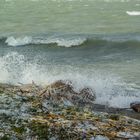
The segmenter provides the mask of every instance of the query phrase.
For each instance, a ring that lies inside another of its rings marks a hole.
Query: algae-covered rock
[[[115,120],[119,120],[120,119],[120,115],[112,114],[109,116],[110,119]]]

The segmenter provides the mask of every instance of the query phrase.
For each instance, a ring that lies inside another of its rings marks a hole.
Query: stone
[[[140,113],[140,102],[134,102],[130,104],[130,108],[131,108],[136,112]]]
[[[71,82],[69,81],[64,81],[61,80],[57,81],[53,83],[48,86],[47,85],[47,90],[48,90],[53,93],[59,93],[57,94],[61,93],[66,92],[70,91],[68,92],[73,92],[73,87],[71,86]]]
[[[57,81],[47,86],[45,86],[47,87],[42,90],[44,91],[41,91],[40,96],[44,95],[45,97],[49,98],[53,96],[55,96],[59,97],[60,95],[60,97],[66,95],[66,93],[71,92],[73,92],[72,86],[67,82],[60,80],[58,81]]]
[[[109,117],[110,119],[118,121],[120,118],[120,116],[116,114],[111,114]]]
[[[74,89],[71,82],[69,81],[64,81],[61,80],[57,81],[49,85],[42,91],[40,95],[44,97],[43,98],[56,104],[61,104],[71,106],[75,105],[83,107],[90,104],[90,105],[94,103],[96,96],[95,98],[95,94],[93,90],[89,88],[83,88],[79,93],[75,91],[74,90]]]
[[[85,100],[87,102],[89,102],[92,101],[90,102],[95,101],[96,97],[94,91],[92,89],[88,88],[84,88],[80,91],[80,95],[84,101]]]
[[[14,91],[17,91],[23,94],[33,95],[36,95],[33,93],[37,93],[40,92],[40,91],[42,88],[38,86],[34,83],[34,82],[33,80],[31,84],[22,84]],[[30,93],[31,94],[29,94],[29,93]]]

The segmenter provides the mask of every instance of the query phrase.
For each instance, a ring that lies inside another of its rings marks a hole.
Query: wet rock
[[[89,105],[91,109],[93,105],[96,97],[95,98],[95,94],[92,89],[88,88],[85,88],[81,90],[78,94],[78,95],[75,96],[75,94],[72,98],[76,101],[74,102],[79,106],[84,107],[88,107],[89,109]]]
[[[2,132],[0,132],[0,137],[1,139],[4,135],[4,133]]]
[[[81,106],[81,107],[85,106],[89,104],[93,104],[93,103],[95,100],[95,94],[92,89],[88,88],[86,88],[82,89],[78,94],[76,91],[75,92],[70,81],[63,81],[59,80],[61,81],[57,81],[49,85],[44,89],[40,95],[41,96],[47,100],[55,103],[60,105],[61,104],[68,106],[77,105],[77,106]]]
[[[0,83],[0,93],[6,92],[10,92],[8,91],[13,92],[17,89],[18,89],[18,86],[7,84]]]
[[[110,140],[107,137],[99,135],[94,138],[93,140]],[[92,140],[92,139],[91,140]]]
[[[87,102],[90,102],[91,101],[92,102],[93,100],[94,102],[96,98],[95,93],[92,89],[88,88],[85,88],[80,91],[80,95],[83,99],[84,100]]]
[[[48,87],[55,88],[59,88],[57,89],[62,88],[70,90],[72,89],[72,83],[69,81],[68,81],[59,80],[49,85]]]
[[[111,114],[109,117],[110,119],[115,120],[119,120],[120,118],[120,116],[116,114]]]
[[[34,93],[39,92],[40,88],[41,87],[37,86],[32,80],[32,83],[30,84],[26,84],[19,86],[19,91],[22,93]]]
[[[130,104],[130,107],[136,112],[140,113],[140,102],[134,102]]]
[[[137,140],[138,137],[140,136],[139,133],[137,133],[135,132],[135,133],[130,133],[130,132],[119,132],[117,134],[118,137],[120,137],[120,138],[125,138],[125,139],[133,139],[133,140]],[[139,140],[139,139],[138,139]]]
[[[40,93],[40,96],[43,96],[49,99],[54,96],[57,96],[58,98],[62,98],[60,97],[66,95],[69,91],[72,92],[73,90],[72,91],[72,86],[70,84],[66,83],[65,82],[60,80],[61,81],[57,81],[47,86],[46,85],[46,89],[45,87]]]
[[[70,93],[74,93],[74,91],[70,81],[64,81],[60,80],[58,81],[57,81],[53,83],[46,87],[47,92],[51,94],[56,94],[61,96],[62,94],[64,97],[64,93],[65,95],[68,94],[70,91]]]

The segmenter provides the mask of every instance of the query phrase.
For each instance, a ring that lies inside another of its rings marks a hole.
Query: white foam
[[[75,90],[78,91],[85,87],[89,87],[93,89],[95,91],[97,99],[96,98],[96,103],[103,104],[108,104],[109,106],[120,107],[129,107],[129,104],[134,101],[140,100],[140,94],[138,89],[138,91],[134,91],[129,94],[128,93],[128,85],[119,77],[118,76],[105,71],[98,70],[96,69],[95,71],[94,67],[90,68],[84,68],[84,70],[81,68],[75,66],[63,65],[51,65],[47,64],[47,59],[45,65],[41,65],[37,64],[35,59],[30,62],[26,60],[25,56],[22,55],[16,52],[11,52],[4,56],[0,57],[0,83],[10,83],[15,84],[22,83],[27,84],[32,82],[32,80],[36,83],[38,84],[45,85],[53,82],[59,80],[71,80]]]
[[[126,2],[130,2],[130,0],[104,0],[104,2],[122,2],[122,3]]]
[[[0,57],[0,82],[7,83],[9,82],[14,83],[18,82],[18,81],[23,69],[24,69],[25,65],[23,64],[25,64],[24,60],[24,56],[22,55],[20,55],[16,52],[11,52],[13,53],[8,53],[8,54],[2,57]]]
[[[10,38],[9,36],[5,42],[10,46],[19,46],[29,44],[32,42],[32,38],[30,37],[26,37],[28,36],[21,38],[15,38],[11,36]]]
[[[127,14],[131,16],[140,16],[140,11],[126,11]]]
[[[86,41],[86,38],[74,37],[76,38],[72,37],[74,38],[67,37],[63,38],[64,37],[57,37],[51,36],[47,38],[35,38],[26,36],[24,37],[16,38],[12,36],[10,38],[9,36],[5,42],[6,43],[10,46],[20,46],[30,44],[50,44],[55,43],[59,46],[69,47],[76,46],[80,45]]]

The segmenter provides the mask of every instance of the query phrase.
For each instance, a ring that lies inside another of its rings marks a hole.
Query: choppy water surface
[[[108,103],[112,106],[123,107],[128,107],[130,102],[140,100],[140,26],[139,22],[140,16],[140,0],[47,0],[49,1],[41,0],[1,0],[0,3],[0,82],[5,83],[29,83],[33,80],[39,84],[46,84],[61,79],[68,79],[72,81],[77,91],[78,90],[87,86],[92,88],[96,91],[97,98],[96,102],[104,104]]]

